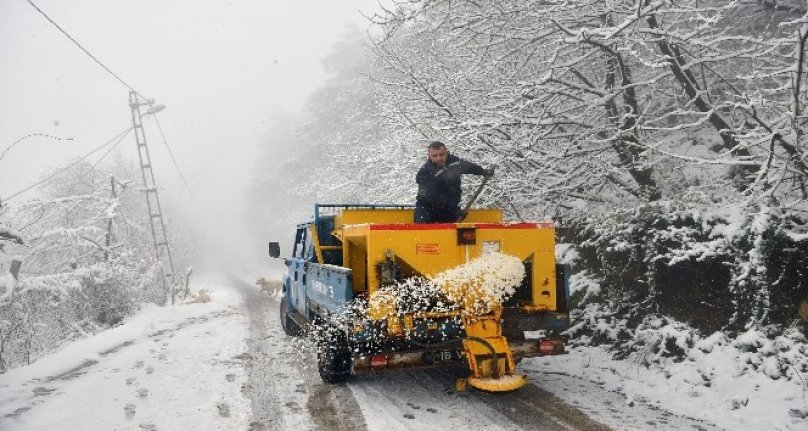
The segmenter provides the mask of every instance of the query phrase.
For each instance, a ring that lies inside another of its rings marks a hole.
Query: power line
[[[24,140],[32,137],[39,136],[57,140],[68,140],[72,142],[73,138],[63,138],[41,133],[32,133],[22,137],[11,144],[0,154],[0,161],[4,157],[6,153],[12,149],[15,145]]]
[[[31,0],[26,1],[50,22],[61,32],[100,66],[122,84],[145,100],[148,100],[105,65],[97,58],[86,49],[60,26],[35,4]]]
[[[129,133],[121,134],[116,143],[110,147],[92,166],[92,168],[94,168],[113,150],[119,145],[128,134]]]
[[[189,194],[191,198],[196,205],[201,208],[201,206],[195,197],[190,188],[178,164],[168,143],[159,121],[156,115],[154,115],[154,119],[163,140],[163,144],[165,145],[167,149],[174,166],[178,173],[181,179],[186,190]]]
[[[91,156],[93,154],[102,149],[114,141],[118,140],[117,145],[134,127],[128,127],[127,129],[121,132],[114,137],[72,163],[54,172],[50,175],[43,179],[11,195],[5,199],[6,202],[23,193],[45,182]]]

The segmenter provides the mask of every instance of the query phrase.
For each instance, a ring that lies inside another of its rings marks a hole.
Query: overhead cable
[[[156,115],[154,115],[154,119],[161,136],[163,140],[163,144],[165,145],[167,149],[174,166],[178,173],[183,183],[186,190],[189,194],[191,198],[196,205],[201,208],[201,206],[196,199],[189,186],[179,166],[167,141],[159,121]]]
[[[31,133],[20,138],[8,146],[0,155],[0,161],[4,157],[6,153],[12,149],[15,145],[24,140],[32,137],[39,136],[57,140],[66,140],[71,141],[74,139],[70,137],[68,138],[63,138],[46,134],[40,133]]]
[[[15,193],[4,199],[6,202],[23,193],[47,181],[75,165],[83,161],[89,157],[117,140],[116,145],[134,128],[130,126],[125,130],[118,134],[114,137],[98,147],[97,147],[79,159],[62,168],[55,171],[43,179]]]
[[[115,143],[111,146],[109,148],[92,166],[92,168],[94,168],[113,150],[119,145],[128,134],[129,133],[125,133],[121,135],[120,136]]]
[[[30,0],[26,1],[50,22],[61,32],[100,66],[122,84],[145,100],[149,100],[143,96],[110,69],[86,49],[60,26],[35,4]]]

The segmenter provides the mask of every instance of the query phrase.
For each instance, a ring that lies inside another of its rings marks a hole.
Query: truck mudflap
[[[422,368],[442,365],[467,363],[467,359],[462,347],[458,344],[457,346],[431,349],[421,349],[417,350],[381,352],[373,354],[361,354],[353,358],[353,369],[354,373],[371,372],[408,368]],[[528,358],[562,354],[566,353],[563,341],[556,339],[545,338],[541,339],[529,339],[508,343],[515,358]]]

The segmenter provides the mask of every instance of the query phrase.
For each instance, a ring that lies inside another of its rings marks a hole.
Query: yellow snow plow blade
[[[524,386],[527,380],[525,375],[509,375],[497,378],[483,378],[471,377],[467,378],[468,384],[480,390],[488,392],[507,392],[519,389]]]
[[[499,307],[495,312],[484,316],[464,316],[464,323],[466,335],[462,342],[472,375],[467,379],[469,384],[478,389],[491,392],[506,392],[521,388],[526,382],[526,376],[516,374],[514,359],[506,338],[501,335],[501,311]]]

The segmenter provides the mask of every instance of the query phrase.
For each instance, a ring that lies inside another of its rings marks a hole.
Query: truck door
[[[309,247],[308,234],[308,229],[305,227],[298,227],[296,233],[294,246],[292,256],[288,261],[288,268],[291,288],[288,293],[290,306],[294,308],[305,315],[305,291],[306,277],[305,272],[306,252]]]

